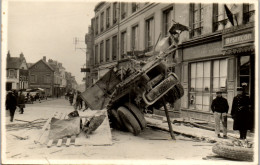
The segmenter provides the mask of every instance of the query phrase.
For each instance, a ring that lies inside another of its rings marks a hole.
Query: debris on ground
[[[27,123],[23,123],[7,124],[6,126],[6,130],[9,131],[14,131],[22,129],[41,129],[44,124],[46,121],[46,119],[35,119],[37,120],[29,121],[22,121]]]
[[[13,136],[20,140],[26,140],[30,138],[28,136],[24,137],[19,136],[11,134]]]
[[[65,119],[61,120],[56,118],[52,118],[50,124],[49,140],[50,139],[57,139],[69,136],[78,135],[80,132],[80,117],[74,117],[76,118]]]
[[[88,137],[88,135],[95,131],[103,122],[106,116],[102,114],[102,115],[97,116],[93,116],[90,120],[85,122],[83,125],[82,131],[86,133],[86,137]]]

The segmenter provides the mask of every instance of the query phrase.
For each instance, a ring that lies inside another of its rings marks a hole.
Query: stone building
[[[178,22],[191,28],[190,32],[183,32],[180,37],[179,48],[175,56],[169,56],[167,60],[167,66],[178,75],[184,88],[185,93],[181,100],[176,102],[172,113],[180,115],[184,117],[190,117],[205,120],[212,121],[213,117],[210,107],[212,100],[216,97],[215,93],[218,89],[223,91],[223,96],[227,98],[231,108],[233,98],[236,94],[236,87],[241,85],[244,81],[248,84],[247,89],[247,93],[251,97],[253,106],[255,96],[254,92],[255,72],[255,28],[254,21],[255,13],[254,4],[227,4],[227,8],[231,11],[233,19],[228,20],[224,4],[176,3],[151,3],[99,2],[95,8],[95,16],[92,21],[92,28],[94,31],[94,47],[92,55],[93,59],[93,66],[91,69],[91,75],[94,82],[107,72],[109,68],[117,67],[122,68],[131,66],[126,57],[129,56],[152,56],[157,54],[154,50],[157,40],[167,36],[167,32],[173,21]]]

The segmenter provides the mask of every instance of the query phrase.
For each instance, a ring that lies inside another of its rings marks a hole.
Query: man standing
[[[215,133],[218,137],[218,138],[222,137],[220,135],[220,121],[222,122],[223,126],[223,138],[227,139],[227,115],[229,107],[227,100],[228,99],[226,99],[222,97],[222,92],[220,91],[218,91],[216,92],[217,96],[213,101],[211,105],[211,108],[214,114],[215,122]]]
[[[18,97],[18,106],[20,109],[20,114],[23,114],[24,113],[25,103],[25,97],[23,93],[21,92],[23,91],[20,91]]]
[[[10,111],[10,121],[13,122],[13,120],[17,104],[17,99],[15,95],[15,92],[9,92],[6,97],[6,109]]]
[[[248,97],[244,91],[243,93],[243,89],[242,87],[238,87],[237,90],[237,96],[234,97],[232,106],[231,115],[234,121],[233,128],[233,130],[239,130],[240,134],[240,139],[246,139],[247,131],[251,129],[251,125],[250,116],[251,112],[250,111],[250,100],[249,95]]]

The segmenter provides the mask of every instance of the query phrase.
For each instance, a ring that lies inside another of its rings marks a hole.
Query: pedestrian
[[[10,91],[10,93],[9,91],[6,97],[6,109],[10,111],[10,121],[13,122],[15,112],[17,104],[17,99],[15,95],[15,92]]]
[[[38,98],[39,103],[41,103],[41,99],[39,93],[36,93],[35,98],[35,102]]]
[[[23,114],[24,113],[25,103],[25,97],[21,90],[20,91],[18,97],[18,99],[17,103],[18,101],[18,106],[20,110],[19,109],[20,114]]]
[[[249,96],[247,96],[242,87],[238,87],[237,90],[237,96],[234,97],[232,106],[231,115],[234,121],[233,126],[233,130],[239,130],[240,135],[240,139],[246,139],[247,134],[247,130],[251,130],[252,125],[251,124],[252,122],[250,121],[251,117],[250,104],[250,100]]]
[[[216,93],[217,97],[212,101],[211,108],[214,114],[215,122],[215,133],[218,138],[220,138],[220,121],[222,122],[223,128],[223,138],[226,139],[227,139],[227,115],[229,107],[227,100],[223,96],[222,98],[222,93],[221,91],[217,91]]]
[[[82,109],[82,101],[83,101],[80,94],[82,93],[78,91],[77,93],[76,102],[76,109],[79,108],[79,110]]]
[[[71,106],[73,104],[74,94],[72,93],[69,94],[69,100]]]

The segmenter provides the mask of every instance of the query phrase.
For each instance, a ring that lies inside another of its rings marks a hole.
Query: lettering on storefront
[[[212,42],[214,43],[210,43],[202,45],[186,48],[183,51],[183,55],[184,60],[199,58],[222,54],[222,46],[221,42]]]
[[[253,39],[253,35],[252,33],[249,33],[245,34],[236,36],[228,37],[224,39],[224,46],[234,45],[235,44],[242,43],[250,41],[254,40]]]

